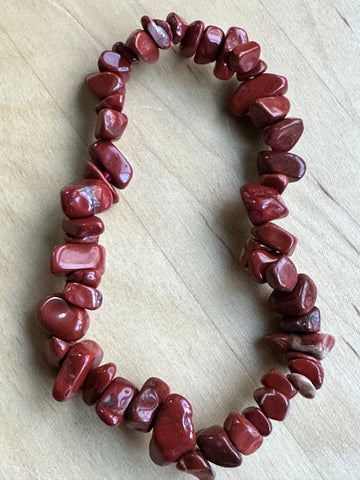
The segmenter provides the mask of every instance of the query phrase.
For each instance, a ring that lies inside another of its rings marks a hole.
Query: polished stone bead
[[[283,202],[279,193],[275,190],[269,187],[255,184],[247,184],[241,187],[240,191],[242,199],[248,215],[252,223],[256,225],[265,223],[271,220],[284,217],[288,215],[288,210]]]
[[[250,72],[255,68],[259,61],[261,50],[260,45],[256,42],[251,41],[244,44],[239,45],[235,46],[231,52],[229,53],[228,62],[230,69],[235,72],[246,73]]]
[[[272,96],[268,97],[264,97],[258,99],[250,105],[249,110],[249,115],[253,124],[258,128],[263,128],[273,124],[285,118],[288,113],[290,109],[290,102],[286,97],[282,96]]]
[[[98,114],[97,118],[97,122],[95,132],[95,136],[97,139],[110,141],[113,140],[119,140],[126,128],[128,121],[127,116],[121,112],[115,110],[109,109],[101,109]]]
[[[252,423],[239,413],[235,412],[231,412],[227,417],[224,423],[224,428],[230,439],[236,448],[241,454],[246,455],[252,454],[254,452],[262,445],[263,440],[262,436]]]
[[[265,338],[267,344],[272,348],[283,351],[294,350],[311,355],[319,359],[323,359],[333,348],[335,344],[335,339],[332,335],[328,334],[314,333],[302,335],[286,334],[278,334],[268,334]]]
[[[256,407],[247,407],[242,413],[256,428],[263,437],[267,436],[271,433],[272,429],[272,425],[270,421],[266,415],[262,411],[262,410]]]
[[[99,399],[105,390],[109,385],[114,378],[116,374],[116,365],[113,363],[107,363],[91,370],[87,376],[82,388],[82,396],[83,400],[86,404],[90,406],[95,404]]]
[[[288,256],[283,255],[270,265],[266,272],[266,280],[269,285],[274,289],[278,291],[287,292],[291,292],[295,287],[297,283],[298,277],[296,266]]]
[[[300,180],[304,175],[306,171],[306,164],[300,157],[292,153],[287,152],[267,151],[260,151],[257,157],[257,163],[258,171],[260,175],[268,173],[280,173],[286,175],[291,182]]]
[[[103,352],[101,348],[96,342],[89,340],[84,340],[71,347],[63,362],[54,384],[53,391],[53,397],[58,401],[65,401],[70,399],[77,393],[79,392],[88,374],[92,368],[96,368],[100,363],[103,356]]]
[[[304,315],[295,317],[287,316],[283,316],[280,321],[280,326],[281,330],[287,333],[305,333],[303,334],[312,333],[316,333],[320,331],[321,327],[321,321],[320,310],[315,306],[310,312]]]
[[[92,216],[107,210],[111,207],[113,202],[111,190],[104,182],[98,180],[88,179],[75,181],[62,188],[60,195],[62,207],[64,214],[71,219]]]
[[[157,46],[158,48],[163,49],[167,49],[171,47],[172,34],[170,25],[166,22],[151,19],[149,16],[143,16],[141,19],[141,23],[143,28],[150,36]]]
[[[261,382],[264,386],[272,388],[286,396],[289,399],[293,398],[296,394],[297,390],[289,380],[278,370],[273,368],[268,371],[261,379]]]
[[[115,377],[102,394],[96,404],[95,410],[100,419],[109,426],[116,426],[120,424],[130,403],[137,393],[137,389],[133,383],[122,377]]]
[[[288,87],[286,78],[279,75],[265,73],[257,77],[246,81],[238,87],[231,100],[230,107],[234,115],[241,116],[248,112],[249,107],[253,102],[262,97],[284,95],[286,92]]]
[[[246,73],[237,72],[236,76],[238,81],[243,82],[248,80],[259,76],[266,72],[267,68],[267,65],[264,61],[260,59],[255,67],[250,71]]]
[[[100,291],[93,287],[85,285],[81,283],[71,282],[67,282],[64,288],[63,293],[65,299],[70,303],[79,307],[84,308],[88,310],[95,310],[99,308],[102,303],[102,295]]]
[[[301,352],[295,351],[287,351],[285,354],[286,361],[293,360],[291,359],[296,359],[300,358],[305,359],[316,362],[319,362],[319,360],[313,356]]]
[[[112,72],[120,76],[120,77],[125,84],[130,79],[131,75],[131,68],[130,64],[126,58],[118,53],[113,51],[104,51],[100,56],[98,60],[98,67],[101,72],[106,71]]]
[[[297,244],[297,240],[295,236],[285,230],[277,225],[271,222],[266,223],[261,225],[254,226],[251,231],[252,234],[258,241],[267,246],[271,249],[278,252],[289,256],[293,254]]]
[[[111,141],[97,141],[89,147],[89,152],[91,157],[95,162],[99,163],[109,177],[109,181],[117,188],[124,189],[129,183],[132,177],[133,173],[132,167],[124,156]]]
[[[62,220],[62,228],[66,234],[76,237],[82,238],[89,236],[99,235],[103,233],[105,228],[103,221],[99,217],[91,216],[92,217],[78,218],[70,220],[66,218]]]
[[[286,118],[266,128],[263,135],[264,142],[268,145],[274,150],[283,152],[287,152],[293,148],[300,138],[303,132],[304,128],[302,119],[297,118]]]
[[[112,194],[113,203],[118,203],[119,201],[119,196],[115,188],[108,180],[109,178],[110,180],[110,175],[106,174],[103,173],[93,162],[89,161],[87,161],[85,166],[84,173],[84,178],[87,179],[92,179],[99,180],[104,183],[106,184],[106,185],[110,190]]]
[[[126,47],[134,53],[136,57],[148,63],[154,63],[158,61],[159,57],[159,50],[156,44],[148,33],[143,30],[139,29],[133,32],[129,37],[126,42]]]
[[[193,56],[196,52],[200,42],[200,40],[203,34],[205,27],[204,23],[201,21],[194,21],[189,25],[180,45],[180,55],[185,58],[189,58]]]
[[[91,286],[92,287],[97,287],[100,283],[102,278],[102,274],[99,271],[95,270],[87,269],[89,270],[84,269],[86,270],[77,270],[72,272],[67,275],[67,281],[73,282],[80,283]]]
[[[149,449],[151,459],[158,465],[162,466],[179,460],[181,456],[194,448],[196,443],[196,438],[192,418],[192,408],[189,402],[183,397],[177,394],[170,394],[167,398],[159,410],[155,423]]]
[[[286,292],[275,290],[273,291],[268,300],[269,306],[276,312],[285,315],[295,316],[308,314],[312,310],[315,304],[317,296],[317,289],[315,284],[309,276],[301,273],[298,277],[297,283],[291,292]]]
[[[197,64],[205,64],[214,62],[218,56],[220,52],[220,48],[224,38],[224,33],[219,27],[213,26],[208,26],[205,30],[201,39],[194,58],[194,62]]]
[[[94,244],[98,244],[99,239],[98,235],[82,237],[73,237],[69,235],[65,234],[64,239],[65,243],[69,243]]]
[[[52,336],[45,341],[43,349],[43,357],[45,361],[49,366],[57,368],[60,366],[62,361],[71,347],[72,344],[56,337]]]
[[[230,27],[226,34],[224,41],[214,67],[214,74],[218,79],[223,80],[228,80],[232,77],[234,72],[229,68],[228,61],[229,55],[232,50],[236,47],[243,44],[247,43],[249,41],[247,33],[242,28],[236,27]]]
[[[282,194],[286,188],[289,182],[289,180],[287,176],[282,174],[265,174],[261,176],[260,175],[259,182],[257,182],[261,185],[270,187],[278,191],[279,194]]]
[[[289,360],[288,361],[288,367],[291,372],[301,374],[308,378],[317,389],[321,388],[324,380],[324,370],[320,362],[314,359],[304,358],[294,358]]]
[[[172,12],[170,13],[169,13],[166,19],[167,21],[170,25],[172,31],[173,39],[172,37],[172,42],[173,44],[177,44],[181,42],[181,41],[185,35],[188,25],[179,15],[173,12]]]
[[[208,461],[223,467],[230,468],[239,466],[242,462],[242,458],[241,454],[231,442],[224,428],[219,425],[213,425],[213,426],[200,430],[197,435],[197,444]]]
[[[112,51],[113,51],[121,55],[130,65],[134,64],[138,64],[140,62],[139,58],[135,55],[135,53],[128,49],[125,44],[124,42],[116,42],[112,47]]]
[[[296,373],[292,373],[287,375],[288,380],[297,388],[300,394],[306,398],[313,399],[316,395],[316,390],[314,386],[310,380],[306,377],[303,375]]]
[[[99,73],[93,73],[86,76],[85,80],[89,87],[96,96],[101,100],[111,95],[116,94],[125,94],[125,87],[123,82],[121,78],[116,74],[112,72],[101,72]]]
[[[143,432],[147,432],[151,430],[157,414],[162,404],[170,394],[170,388],[165,382],[160,379],[155,377],[151,377],[146,381],[137,395],[130,404],[126,414],[126,425],[129,429],[136,430]]]
[[[289,406],[289,400],[286,396],[272,388],[267,387],[263,387],[254,391],[254,398],[257,403],[266,416],[272,419],[280,421],[284,420],[288,412]]]
[[[268,248],[252,238],[250,238],[246,243],[242,249],[240,256],[240,263],[245,269],[249,269],[248,264],[251,253],[255,251],[256,250],[261,250],[270,253],[274,254],[275,252],[269,249]]]
[[[102,100],[96,107],[96,113],[98,113],[103,109],[110,109],[122,112],[124,106],[125,98],[125,94],[122,93],[118,94],[111,95]]]
[[[195,449],[191,451],[186,453],[177,461],[176,468],[179,470],[194,476],[199,480],[215,480],[215,476],[213,472],[209,463],[199,449]]]
[[[277,254],[270,253],[263,249],[259,249],[257,250],[253,250],[249,255],[247,263],[247,268],[252,277],[256,282],[261,283],[266,283],[266,274],[268,269],[278,258]]]
[[[54,247],[54,248],[51,260],[51,274],[63,276],[76,270],[82,270],[87,269],[96,270],[103,274],[105,271],[105,260],[106,256],[104,247],[100,245],[82,244],[74,244],[69,243],[65,244],[60,244]]]
[[[37,317],[41,326],[48,334],[67,342],[77,341],[85,335],[89,327],[90,320],[88,314],[84,309],[68,303],[62,294],[55,294],[44,297],[39,303],[37,307]]]

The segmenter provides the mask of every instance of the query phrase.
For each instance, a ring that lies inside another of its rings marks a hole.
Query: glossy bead
[[[301,374],[308,378],[317,389],[321,388],[324,380],[324,370],[320,362],[314,359],[302,358],[295,358],[288,361],[288,367],[291,372]]]
[[[144,61],[148,63],[154,63],[158,61],[159,57],[159,50],[156,44],[150,36],[150,35],[143,30],[139,29],[133,32],[130,36],[126,42],[126,47],[133,52],[139,59]]]
[[[70,303],[79,307],[84,308],[88,310],[96,310],[101,306],[102,302],[102,295],[100,291],[95,288],[80,283],[72,282],[67,282],[64,288],[63,293],[65,299]]]
[[[62,188],[61,193],[61,203],[64,214],[71,219],[92,216],[107,210],[112,206],[112,193],[108,186],[99,180],[85,179],[83,180],[77,180]]]
[[[54,248],[51,260],[51,274],[63,276],[76,270],[82,270],[87,269],[96,270],[103,274],[105,271],[105,260],[106,256],[104,247],[100,245],[82,244],[74,244],[69,243],[65,244],[60,244],[54,247]]]
[[[62,294],[55,294],[44,297],[39,303],[37,307],[37,318],[42,328],[50,335],[67,342],[77,341],[85,335],[89,327],[90,320],[88,314],[84,309],[68,303],[65,299]]]
[[[283,351],[294,350],[311,355],[319,359],[323,359],[333,348],[335,344],[335,338],[331,335],[318,333],[302,335],[287,334],[268,334],[265,338],[267,344],[272,348]]]
[[[119,140],[126,128],[128,121],[127,116],[121,112],[115,110],[109,109],[101,109],[98,114],[96,127],[95,134],[95,138],[103,140]]]
[[[261,250],[270,253],[274,254],[275,252],[272,251],[265,246],[260,243],[252,238],[250,238],[247,242],[242,249],[240,256],[240,263],[245,269],[249,269],[248,262],[249,264],[249,259],[252,252],[256,250]]]
[[[230,439],[236,448],[241,454],[246,455],[252,454],[254,452],[262,445],[263,437],[250,421],[248,421],[242,414],[235,412],[231,412],[227,417],[224,423],[224,428]]]
[[[315,284],[309,276],[305,274],[299,274],[297,282],[294,288],[291,292],[284,292],[276,290],[273,291],[268,300],[269,306],[276,312],[285,315],[295,316],[308,314],[311,311],[315,304],[317,296],[317,289]]]
[[[207,26],[202,36],[193,61],[197,64],[206,64],[214,62],[218,56],[220,51],[220,48],[224,38],[224,33],[219,27],[213,26]]]
[[[120,76],[120,77],[125,84],[130,78],[131,76],[131,70],[130,63],[122,56],[118,53],[113,51],[104,51],[100,56],[98,60],[98,67],[100,72],[107,71],[112,72]]]
[[[238,81],[243,82],[248,80],[259,76],[266,72],[267,68],[267,65],[264,61],[260,59],[257,64],[253,69],[246,73],[237,72],[236,76]]]
[[[255,407],[247,407],[242,413],[255,427],[263,437],[267,436],[271,433],[272,429],[272,425],[270,421],[266,415],[259,408]]]
[[[125,44],[124,42],[116,42],[112,47],[112,51],[113,51],[121,55],[130,65],[134,64],[138,64],[140,62],[139,58],[135,55],[135,53],[128,49]]]
[[[185,34],[181,41],[180,50],[180,55],[185,58],[189,58],[194,55],[199,45],[201,37],[202,37],[205,27],[204,23],[201,21],[194,21],[189,25]]]
[[[93,216],[91,217],[79,218],[70,220],[66,218],[62,220],[62,228],[66,234],[73,236],[81,238],[89,236],[98,235],[103,234],[105,227],[103,221],[99,217]]]
[[[288,256],[283,255],[270,265],[266,272],[266,280],[269,285],[277,291],[290,292],[295,288],[298,279],[297,270],[295,265]]]
[[[157,46],[158,48],[162,49],[166,49],[170,48],[171,44],[172,37],[171,28],[168,23],[168,28],[164,27],[166,22],[159,22],[161,21],[151,19],[149,16],[143,16],[141,19],[141,23],[143,28],[150,36]],[[171,35],[170,37],[169,32]]]
[[[82,396],[83,400],[86,404],[90,406],[95,404],[112,381],[116,374],[116,365],[113,363],[107,363],[91,370],[87,376],[82,388]]]
[[[288,113],[290,109],[290,102],[286,97],[282,96],[271,96],[269,97],[264,97],[258,99],[250,105],[249,110],[249,115],[254,126],[258,128],[263,128],[270,125],[275,123],[285,118]]]
[[[279,257],[262,249],[258,249],[251,252],[248,258],[247,267],[253,279],[259,283],[266,283],[266,274],[268,269]]]
[[[188,473],[194,476],[199,480],[215,480],[215,476],[211,468],[209,463],[199,449],[195,449],[186,453],[177,461],[176,468],[181,471]]]
[[[272,388],[267,387],[263,387],[258,389],[254,393],[254,398],[257,403],[266,416],[272,419],[280,421],[284,420],[287,414],[289,406],[289,401],[287,397],[281,393]]]
[[[262,97],[284,95],[286,92],[288,87],[286,78],[279,75],[265,73],[255,78],[246,81],[239,86],[233,96],[230,105],[230,107],[234,115],[240,116],[246,113],[253,102]]]
[[[256,225],[265,223],[271,220],[284,217],[288,215],[288,210],[283,202],[281,197],[277,191],[269,187],[253,184],[247,184],[242,186],[240,190],[241,196],[248,215],[252,223]]]
[[[281,330],[287,333],[305,333],[303,334],[312,333],[316,333],[320,331],[321,327],[320,314],[320,310],[315,306],[310,312],[304,315],[295,317],[287,316],[283,316],[280,322],[280,326]]]
[[[122,112],[124,106],[125,100],[125,94],[123,93],[118,93],[120,94],[109,95],[111,96],[107,97],[100,102],[96,107],[96,113],[98,113],[103,109],[110,109]]]
[[[94,244],[98,244],[99,238],[99,236],[98,235],[82,237],[73,237],[69,235],[65,234],[64,237],[65,244],[66,243],[77,243]]]
[[[146,432],[150,431],[152,427],[159,409],[170,393],[170,388],[165,382],[160,379],[155,377],[150,377],[144,384],[138,394],[131,403],[127,411],[126,418],[126,426],[133,430],[137,430],[142,432]]]
[[[229,68],[228,61],[230,52],[236,47],[243,44],[247,43],[249,40],[246,31],[241,28],[237,27],[230,27],[226,34],[224,41],[214,67],[214,74],[218,79],[223,80],[228,80],[232,77],[234,72]]]
[[[259,184],[261,185],[270,187],[278,191],[279,194],[282,194],[286,188],[289,182],[289,180],[287,176],[282,174],[266,174],[259,177]]]
[[[228,61],[229,66],[232,71],[236,72],[245,73],[249,72],[255,68],[258,63],[260,56],[261,50],[260,45],[256,42],[251,41],[241,45],[236,46],[229,54]]]
[[[110,189],[112,196],[113,203],[118,203],[119,201],[119,196],[116,190],[112,184],[108,181],[108,177],[110,180],[110,175],[107,175],[102,172],[101,171],[93,162],[89,161],[87,161],[85,166],[84,173],[84,175],[83,173],[85,179],[93,179],[98,180],[106,184],[106,186]]]
[[[300,157],[292,153],[287,152],[267,151],[260,151],[257,157],[257,163],[258,171],[260,175],[268,173],[280,173],[286,175],[291,182],[300,180],[304,175],[306,171],[306,164]]]
[[[91,157],[94,161],[99,163],[109,177],[109,181],[117,188],[124,189],[129,183],[132,177],[133,173],[132,167],[124,156],[112,142],[104,141],[97,141],[89,147],[89,152]]]
[[[126,379],[121,377],[115,377],[102,394],[96,404],[95,410],[100,419],[109,426],[116,426],[120,424],[130,403],[137,393],[135,385]]]
[[[172,40],[173,44],[177,44],[181,42],[181,41],[185,35],[188,25],[179,15],[173,12],[172,12],[170,13],[169,13],[166,19],[169,24],[171,28],[173,37]]]
[[[310,380],[306,377],[303,375],[296,373],[292,373],[287,375],[288,380],[297,388],[300,394],[306,398],[311,399],[313,399],[316,395],[316,390],[314,386]]]
[[[264,142],[268,145],[274,150],[283,152],[287,152],[293,148],[300,138],[303,132],[304,128],[302,119],[296,118],[286,118],[266,128],[263,135]]]
[[[293,235],[277,225],[271,222],[266,223],[261,225],[254,226],[251,231],[252,235],[260,242],[264,244],[270,248],[283,254],[288,256],[292,255],[296,247],[297,243],[297,238]]]
[[[99,271],[95,270],[89,270],[77,270],[72,272],[67,275],[67,281],[79,283],[93,287],[97,287],[100,283],[101,281],[102,275]]]
[[[45,361],[49,366],[57,368],[60,366],[61,362],[64,358],[71,347],[71,343],[65,341],[53,336],[52,336],[47,340],[45,341],[43,349],[43,357]]]
[[[161,466],[177,461],[183,455],[195,447],[196,441],[192,419],[192,408],[189,402],[183,397],[177,394],[170,394],[167,398],[159,410],[155,423],[149,448],[150,456],[154,463]]]
[[[264,386],[272,388],[286,396],[289,399],[293,398],[297,393],[297,389],[293,385],[281,372],[276,369],[271,369],[261,378],[261,382]]]
[[[85,80],[92,92],[101,100],[111,95],[119,93],[120,94],[125,94],[124,84],[121,78],[117,74],[110,72],[101,72],[99,73],[93,73],[86,76]]]
[[[215,425],[201,430],[197,435],[197,443],[202,452],[207,459],[210,462],[226,468],[232,468],[241,465],[242,461],[241,453],[237,450],[230,440],[224,428],[219,425]]]
[[[101,348],[96,342],[89,340],[85,340],[72,346],[65,358],[55,381],[53,389],[53,397],[58,401],[65,401],[70,399],[77,393],[79,392],[87,376],[91,369],[97,367],[100,363],[103,356],[103,352]]]

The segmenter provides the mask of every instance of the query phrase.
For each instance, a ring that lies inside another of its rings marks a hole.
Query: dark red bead
[[[118,203],[119,201],[119,196],[116,190],[112,184],[107,180],[110,179],[110,175],[107,175],[108,178],[106,178],[104,173],[92,162],[91,161],[87,161],[85,166],[84,173],[84,178],[87,179],[92,179],[99,180],[106,184],[112,193],[113,203]]]
[[[65,233],[72,236],[81,238],[89,236],[99,235],[103,233],[105,228],[103,221],[99,217],[91,216],[92,217],[79,218],[70,220],[66,218],[62,220],[62,227]]]
[[[131,74],[131,68],[130,64],[125,57],[116,52],[112,51],[104,51],[100,56],[98,60],[98,67],[101,72],[105,71],[109,71],[115,73],[120,76],[123,82],[125,83],[130,80]]]
[[[100,245],[82,244],[74,244],[69,243],[65,244],[59,244],[54,248],[51,260],[51,274],[63,276],[71,272],[78,270],[85,270],[90,269],[99,271],[102,275],[105,271],[105,261],[106,255],[104,247]]]
[[[291,182],[299,180],[303,177],[306,171],[306,164],[300,157],[292,153],[287,152],[267,151],[260,151],[257,157],[257,163],[258,171],[260,175],[268,173],[280,173],[286,175]]]
[[[130,65],[133,64],[137,64],[141,61],[139,59],[135,54],[135,53],[128,49],[125,44],[124,42],[116,42],[112,47],[112,51],[113,51],[121,55]]]
[[[228,61],[229,66],[232,71],[237,72],[243,73],[247,73],[253,70],[256,66],[258,64],[261,51],[260,45],[257,43],[252,41],[241,45],[236,46],[229,54]]]
[[[269,187],[255,184],[247,184],[240,188],[241,196],[251,222],[256,225],[265,223],[271,220],[284,217],[288,215],[288,210],[283,202],[281,197],[277,191]]]
[[[249,110],[249,114],[252,121],[256,128],[263,128],[279,121],[286,117],[290,109],[290,102],[286,97],[282,96],[268,97],[260,98],[250,105]]]
[[[84,308],[88,310],[96,310],[101,306],[102,302],[102,295],[100,291],[93,287],[85,285],[81,283],[67,282],[64,288],[63,293],[65,299],[70,303],[79,307]]]
[[[121,112],[115,110],[109,109],[101,109],[98,114],[95,135],[96,139],[112,141],[113,140],[119,140],[126,128],[128,121],[127,116]]]
[[[107,210],[113,205],[112,193],[109,187],[102,181],[89,179],[82,180],[77,180],[62,188],[61,193],[61,203],[64,214],[71,219],[92,216]]]
[[[218,56],[220,52],[220,48],[224,38],[224,33],[219,27],[213,26],[207,26],[202,36],[193,61],[197,64],[205,64],[210,63],[215,61]]]
[[[265,338],[267,344],[272,348],[283,351],[293,350],[311,355],[317,358],[322,359],[331,351],[335,344],[335,338],[331,335],[318,333],[301,335],[289,334],[268,334]]]
[[[199,449],[195,449],[184,454],[177,462],[176,468],[181,471],[188,473],[194,476],[199,480],[215,480],[215,476],[213,472],[209,463]]]
[[[124,189],[129,183],[132,177],[133,173],[132,167],[124,156],[111,141],[98,141],[91,145],[89,149],[90,156],[94,161],[99,163],[103,169],[109,176],[109,180],[116,188]]]
[[[96,270],[87,269],[83,270],[77,270],[72,272],[67,275],[67,281],[81,283],[88,285],[92,287],[97,287],[100,283],[102,278],[102,274],[98,271]]]
[[[69,235],[65,234],[64,237],[65,244],[66,243],[79,243],[94,244],[98,244],[99,238],[99,236],[98,235],[82,237],[73,237]]]
[[[87,376],[82,388],[82,396],[83,400],[86,404],[90,406],[95,404],[112,381],[116,374],[116,365],[113,363],[107,363],[91,370]]]
[[[219,425],[213,425],[213,426],[203,429],[197,434],[197,444],[208,461],[223,467],[230,468],[239,466],[242,462],[242,457],[240,452],[235,447],[230,440],[224,428]]]
[[[143,16],[141,19],[141,23],[143,28],[151,37],[157,46],[161,49],[166,49],[170,48],[171,44],[172,35],[173,34],[169,35],[169,30],[171,34],[171,28],[169,24],[167,29],[165,23],[167,22],[159,22],[161,21],[151,19],[149,16]]]
[[[230,52],[236,47],[243,44],[247,43],[249,41],[247,33],[242,28],[236,27],[231,27],[227,32],[222,47],[215,64],[214,70],[214,74],[218,79],[223,80],[227,80],[231,78],[234,72],[229,68],[228,61]]]
[[[269,285],[277,291],[290,292],[294,289],[297,283],[298,279],[297,269],[295,265],[287,255],[283,255],[270,265],[266,272],[266,280]]]
[[[272,388],[286,396],[289,399],[293,398],[296,395],[297,391],[292,384],[281,372],[276,369],[271,369],[261,378],[261,382],[264,386]]]
[[[124,106],[125,98],[125,94],[123,93],[118,93],[120,94],[109,95],[111,96],[107,97],[100,102],[96,107],[96,113],[98,113],[103,109],[110,109],[122,112]]]
[[[120,424],[130,403],[137,393],[135,385],[126,379],[121,377],[115,377],[102,394],[96,404],[96,412],[103,422],[110,426],[116,426]]]
[[[102,72],[98,73],[93,73],[86,76],[85,79],[89,87],[96,96],[101,100],[111,95],[119,93],[120,94],[125,94],[125,89],[124,84],[121,78],[116,74],[112,72]]]
[[[243,82],[253,78],[258,77],[264,73],[265,73],[267,69],[267,65],[264,61],[260,59],[255,67],[250,71],[246,73],[237,72],[236,76],[238,81]]]
[[[303,132],[304,128],[302,119],[297,118],[285,118],[270,126],[265,129],[263,136],[264,142],[268,145],[274,150],[283,152],[287,152],[293,148],[300,138]]]
[[[320,314],[320,310],[315,306],[310,312],[304,315],[293,317],[295,316],[285,316],[281,318],[280,323],[280,327],[282,331],[289,333],[301,333],[305,334],[310,333],[316,333],[320,331],[321,327]]]
[[[200,42],[200,40],[203,34],[205,27],[204,23],[201,21],[193,21],[188,27],[184,37],[181,41],[180,54],[182,57],[189,58],[195,54]]]
[[[296,358],[288,360],[288,367],[291,372],[301,374],[308,378],[317,389],[321,388],[324,380],[324,370],[320,362],[314,359],[304,358]]]
[[[247,267],[253,279],[259,283],[266,283],[266,274],[268,269],[278,258],[278,256],[263,249],[257,249],[259,250],[254,250],[250,253],[248,258]]]
[[[143,31],[145,30],[138,29],[131,34],[126,42],[126,47],[134,53],[136,57],[148,63],[154,63],[158,61],[159,57],[159,50],[156,44],[147,32]]]
[[[262,436],[267,436],[271,433],[272,429],[272,425],[270,421],[266,415],[259,408],[255,407],[247,407],[242,413],[256,428],[260,432]]]
[[[71,347],[71,343],[65,341],[53,336],[52,336],[47,340],[45,341],[43,351],[43,357],[45,361],[49,366],[57,368],[59,367],[62,361]]]
[[[249,262],[250,256],[253,252],[257,250],[261,250],[268,253],[274,254],[275,252],[270,250],[268,248],[252,238],[250,238],[244,246],[241,252],[240,258],[240,262],[242,266],[246,269],[250,268],[249,267]]]
[[[288,232],[277,225],[268,221],[267,223],[260,225],[254,226],[251,231],[252,235],[260,242],[264,244],[270,248],[283,254],[292,255],[296,247],[297,243],[296,237]]]
[[[239,451],[244,455],[248,455],[254,453],[262,444],[263,440],[262,436],[252,423],[239,413],[235,412],[231,412],[227,417],[224,423],[224,428],[230,439],[238,451]]]
[[[305,315],[311,311],[315,304],[317,296],[317,289],[315,284],[309,276],[305,274],[299,274],[297,284],[291,292],[285,292],[274,290],[270,296],[268,302],[270,307],[276,312],[285,315],[295,316],[300,315]]]
[[[270,187],[276,190],[281,194],[283,193],[287,186],[289,182],[289,180],[287,176],[282,174],[265,174],[259,177],[259,184],[261,185]]]
[[[170,13],[169,13],[166,20],[170,25],[172,32],[173,37],[172,40],[173,44],[177,44],[181,42],[181,41],[185,35],[188,25],[179,15],[173,12],[172,12]]]
[[[281,393],[272,388],[267,387],[263,387],[258,389],[254,393],[254,398],[265,415],[271,419],[282,421],[286,417],[289,407],[289,401],[287,397]]]

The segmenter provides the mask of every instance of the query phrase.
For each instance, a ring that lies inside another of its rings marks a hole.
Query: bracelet
[[[86,82],[100,102],[97,106],[96,141],[89,148],[91,160],[87,162],[83,178],[70,183],[61,190],[61,203],[65,217],[62,222],[65,242],[54,247],[51,260],[51,272],[55,275],[66,276],[63,292],[45,296],[37,306],[38,322],[49,336],[44,345],[44,358],[49,365],[59,369],[53,389],[53,397],[58,401],[68,400],[81,391],[84,403],[95,406],[96,414],[110,427],[123,423],[130,429],[152,433],[149,449],[151,459],[160,466],[175,463],[177,468],[202,480],[213,480],[215,476],[210,463],[225,467],[239,467],[243,456],[255,452],[272,430],[271,420],[283,421],[289,411],[289,402],[298,392],[306,398],[313,398],[325,379],[321,361],[335,344],[334,336],[320,332],[320,310],[316,307],[317,287],[307,274],[297,272],[296,266],[290,258],[297,245],[296,237],[273,222],[287,215],[288,210],[281,197],[289,182],[300,180],[306,172],[305,161],[290,151],[303,134],[302,119],[287,117],[291,102],[285,97],[288,82],[284,76],[266,73],[267,65],[260,58],[261,49],[258,43],[250,40],[243,28],[231,27],[226,34],[216,26],[205,26],[201,20],[188,25],[178,14],[170,13],[165,21],[144,16],[141,20],[143,29],[135,30],[125,42],[116,42],[110,51],[103,51],[98,60],[98,72],[86,76]],[[272,368],[260,379],[263,386],[253,391],[257,405],[246,408],[241,413],[231,411],[222,425],[214,425],[195,432],[192,417],[192,407],[186,398],[170,391],[169,386],[160,378],[150,377],[139,390],[131,381],[116,375],[116,366],[113,362],[100,365],[104,352],[94,340],[81,340],[89,328],[88,310],[99,309],[103,296],[97,288],[105,271],[105,248],[97,243],[104,228],[104,222],[97,216],[119,201],[117,190],[126,188],[133,176],[132,167],[113,142],[120,139],[129,121],[123,111],[126,90],[125,85],[131,77],[131,67],[142,61],[155,64],[159,57],[159,49],[167,49],[180,43],[180,55],[185,58],[193,57],[197,65],[215,62],[214,75],[225,82],[235,75],[240,83],[230,102],[230,109],[235,116],[248,115],[255,127],[263,130],[263,141],[270,149],[257,153],[257,166],[260,177],[257,184],[245,184],[240,190],[245,209],[252,224],[251,237],[243,249],[240,262],[255,282],[269,284],[273,290],[268,301],[270,309],[280,315],[278,321],[280,332],[267,335],[265,340],[270,347],[284,352],[289,372],[287,376]]]

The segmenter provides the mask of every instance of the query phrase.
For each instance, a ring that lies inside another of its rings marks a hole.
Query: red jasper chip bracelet
[[[303,159],[290,152],[303,133],[303,121],[297,118],[287,118],[291,104],[285,96],[288,87],[286,77],[265,72],[268,66],[260,59],[261,48],[241,28],[231,27],[226,34],[219,28],[196,21],[188,25],[177,13],[170,13],[165,21],[144,16],[141,20],[143,29],[134,30],[125,43],[117,42],[110,51],[103,52],[98,59],[99,72],[88,75],[85,81],[100,102],[95,109],[98,115],[95,136],[97,141],[89,147],[91,161],[87,161],[84,176],[61,189],[61,205],[66,218],[61,222],[66,242],[55,247],[51,258],[51,273],[66,277],[64,291],[42,298],[37,309],[38,322],[50,336],[45,343],[44,357],[49,365],[59,368],[53,390],[54,399],[65,402],[80,391],[86,405],[95,405],[95,411],[102,421],[111,426],[123,423],[130,429],[152,433],[149,450],[152,460],[160,466],[175,462],[177,468],[202,480],[215,479],[210,463],[226,467],[235,467],[241,464],[243,455],[254,453],[272,431],[271,420],[283,421],[287,414],[290,400],[298,393],[312,399],[323,383],[324,371],[320,361],[334,347],[335,337],[320,332],[320,310],[316,307],[317,287],[309,276],[298,272],[290,257],[296,248],[297,241],[294,235],[272,222],[287,215],[288,210],[281,196],[289,182],[297,181],[304,175],[306,168]],[[195,432],[191,404],[182,396],[172,392],[165,382],[157,378],[147,379],[140,390],[130,381],[117,375],[114,362],[101,365],[103,350],[92,340],[79,341],[90,327],[87,311],[99,308],[103,297],[97,288],[105,269],[105,248],[97,244],[105,226],[98,215],[120,200],[116,189],[124,189],[130,182],[133,172],[129,162],[112,142],[120,138],[127,126],[127,118],[123,111],[126,90],[125,85],[131,76],[131,67],[142,61],[153,63],[159,59],[159,49],[169,49],[172,44],[180,44],[180,55],[186,58],[194,57],[195,64],[215,63],[214,74],[218,79],[229,80],[235,72],[240,83],[230,102],[231,111],[237,116],[248,115],[256,128],[263,129],[263,141],[272,149],[259,152],[257,162],[260,177],[257,184],[246,184],[240,190],[245,209],[253,225],[251,238],[243,249],[240,262],[256,282],[269,284],[273,289],[268,301],[270,309],[279,314],[279,328],[281,332],[268,335],[265,339],[270,347],[284,351],[290,373],[286,376],[273,368],[260,379],[263,386],[255,390],[254,399],[258,405],[245,408],[242,413],[230,412],[222,425],[213,425]]]

